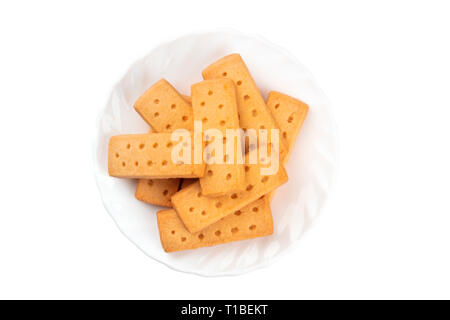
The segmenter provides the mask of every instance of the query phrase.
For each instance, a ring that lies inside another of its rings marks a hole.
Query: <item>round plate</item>
[[[320,212],[331,186],[337,168],[337,135],[328,100],[319,88],[310,73],[292,56],[282,49],[259,37],[240,34],[235,32],[216,32],[210,33],[189,35],[159,46],[142,59],[134,63],[122,79],[115,87],[106,106],[99,116],[95,146],[95,176],[105,207],[125,236],[150,257],[176,270],[206,276],[235,275],[266,266],[287,251],[301,236]],[[109,138],[113,135],[148,132],[148,126],[133,109],[134,102],[147,88],[163,77],[174,85],[180,93],[189,94],[191,85],[202,80],[201,71],[216,60],[231,53],[240,53],[246,63],[262,94],[265,99],[269,91],[274,90],[282,92],[304,101],[311,107],[286,168],[290,180],[275,192],[272,204],[274,223],[274,232],[272,236],[168,254],[161,248],[155,213],[162,208],[139,202],[134,196],[136,181],[109,177],[107,171],[107,149]]]

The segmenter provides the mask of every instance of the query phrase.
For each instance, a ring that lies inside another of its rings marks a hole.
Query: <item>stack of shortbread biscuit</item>
[[[221,244],[229,242],[271,235],[273,231],[273,222],[270,204],[273,191],[288,180],[284,166],[309,109],[307,104],[279,92],[271,91],[265,103],[246,65],[239,54],[231,54],[208,66],[202,73],[204,81],[191,85],[191,97],[180,95],[173,86],[163,79],[152,85],[135,103],[135,109],[150,126],[150,131],[145,134],[122,135],[110,137],[108,155],[108,170],[112,177],[139,179],[135,195],[140,201],[172,208],[158,211],[157,218],[162,246],[166,252],[177,251]],[[228,133],[232,130],[248,132],[252,129],[257,133],[257,145],[252,144],[241,136],[229,138]],[[272,153],[277,152],[278,170],[270,174],[263,174],[268,164],[266,158]],[[177,133],[181,131],[193,133],[180,147]],[[182,161],[173,159],[175,153],[183,153]],[[224,161],[212,161],[208,158],[217,159],[217,149]],[[197,123],[201,125],[201,135],[195,135]],[[211,137],[204,133],[214,131],[217,135]],[[219,135],[222,141],[215,141]],[[229,155],[229,145],[233,149]]]

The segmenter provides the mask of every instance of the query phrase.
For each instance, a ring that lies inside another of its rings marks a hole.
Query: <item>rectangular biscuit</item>
[[[226,216],[242,208],[287,182],[288,178],[284,167],[280,166],[277,172],[272,175],[261,175],[260,169],[263,166],[259,164],[249,164],[248,160],[249,156],[247,155],[247,160],[245,166],[246,189],[244,191],[227,195],[216,197],[210,197],[202,195],[200,184],[197,182],[179,191],[173,195],[171,200],[173,205],[187,229],[192,233],[197,232],[216,222]],[[251,152],[257,152],[256,149]]]
[[[232,80],[228,79],[215,79],[202,81],[191,86],[192,105],[194,116],[194,121],[201,121],[203,130],[207,136],[207,129],[215,129],[221,132],[222,136],[219,141],[211,143],[209,147],[221,148],[223,157],[217,160],[225,163],[211,163],[206,165],[206,173],[204,177],[200,178],[200,186],[204,195],[217,196],[235,192],[243,191],[245,187],[245,177],[243,163],[239,164],[237,160],[237,152],[242,152],[241,144],[241,140],[237,138],[237,145],[234,151],[234,159],[230,159],[226,158],[225,138],[227,129],[239,129],[239,124],[235,86]]]
[[[172,132],[177,129],[181,128],[193,131],[193,115],[191,106],[176,90],[172,85],[165,80],[161,79],[150,87],[147,91],[142,94],[135,103],[134,108],[151,127],[157,132]]]
[[[283,161],[287,161],[287,157],[294,147],[296,139],[306,117],[309,109],[308,105],[301,101],[282,93],[274,91],[270,91],[268,96],[267,103],[268,108],[270,109],[278,125],[281,130],[280,137],[288,147],[287,155]]]
[[[158,225],[162,247],[167,252],[172,252],[227,243],[229,242],[242,240],[271,235],[273,232],[273,223],[271,211],[268,200],[263,197],[237,212],[226,217],[199,232],[192,234],[186,229],[175,210],[172,209],[159,211],[157,214]]]
[[[175,178],[171,179],[139,179],[136,189],[135,195],[136,199],[147,203],[161,206],[172,207],[171,201],[170,200],[171,196],[177,192],[180,184],[181,179]],[[154,129],[150,128],[149,133],[155,133]]]
[[[179,188],[180,183],[180,179],[140,179],[137,186],[135,196],[137,199],[144,202],[161,206],[172,207],[171,196],[177,192]]]
[[[204,79],[228,78],[234,81],[236,85],[239,116],[241,129],[256,129],[258,135],[259,129],[267,129],[268,133],[267,144],[271,143],[270,134],[270,129],[279,129],[271,113],[267,107],[256,84],[243,60],[239,54],[231,54],[220,59],[207,67],[202,73]],[[282,141],[279,141],[279,147],[280,157],[283,158],[287,148]]]
[[[136,187],[135,197],[139,200],[147,203],[162,206],[172,207],[170,199],[173,194],[177,192],[180,184],[180,179],[174,178],[176,179],[140,179]],[[190,103],[191,103],[191,98],[188,96],[182,95],[183,99]],[[152,133],[156,132],[151,126],[149,132]],[[170,121],[170,118],[165,120]]]
[[[110,138],[108,152],[108,170],[110,175],[115,177],[126,178],[162,179],[165,178],[188,178],[201,177],[204,175],[205,163],[195,164],[193,160],[194,156],[194,148],[193,137],[190,137],[191,141],[190,146],[187,144],[191,154],[190,163],[174,163],[172,160],[172,149],[180,143],[171,141],[171,133],[151,133],[149,134],[138,134],[114,136]]]

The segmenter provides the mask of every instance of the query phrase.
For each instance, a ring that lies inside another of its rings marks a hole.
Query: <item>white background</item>
[[[240,1],[115,1],[39,2],[5,1],[0,3],[0,166],[0,298],[249,298],[450,298],[450,9],[445,1]],[[340,165],[338,178],[323,214],[294,250],[270,267],[237,277],[205,278],[175,272],[148,258],[121,234],[103,207],[93,178],[92,143],[96,115],[105,104],[114,83],[119,80],[130,65],[160,43],[191,32],[212,31],[225,28],[260,35],[292,52],[312,73],[333,104],[340,139]]]

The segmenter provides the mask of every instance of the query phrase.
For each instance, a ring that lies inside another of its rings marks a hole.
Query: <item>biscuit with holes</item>
[[[161,206],[172,207],[171,196],[177,192],[180,184],[180,179],[140,179],[137,186],[135,196],[137,199],[144,202]]]
[[[288,147],[287,155],[283,161],[287,161],[287,157],[293,149],[298,135],[306,117],[309,109],[308,105],[301,101],[279,92],[271,91],[268,96],[267,103],[268,108],[270,109],[278,125],[281,129],[280,137]]]
[[[192,233],[198,232],[221,219],[255,201],[288,181],[288,177],[284,167],[280,166],[276,174],[270,175],[261,175],[261,168],[263,167],[260,163],[254,164],[249,164],[249,154],[246,158],[245,170],[246,188],[244,191],[222,196],[214,197],[204,196],[201,191],[200,183],[197,182],[179,191],[173,195],[171,200],[173,205],[187,229]],[[256,152],[259,150],[254,150],[251,152]]]
[[[308,105],[301,101],[282,93],[274,91],[270,91],[268,96],[267,103],[268,108],[270,109],[278,125],[281,129],[281,138],[288,147],[286,156],[283,159],[283,164],[287,164],[288,157],[294,148],[296,139],[307,115],[309,110]],[[274,191],[267,195],[268,199],[271,200],[275,191]]]
[[[175,146],[179,147],[180,142],[176,141],[171,141],[171,133],[152,133],[148,134],[138,134],[114,136],[110,138],[108,150],[108,170],[110,175],[115,177],[126,178],[162,179],[167,178],[188,178],[201,177],[204,175],[205,163],[195,164],[193,160],[194,156],[194,148],[193,137],[191,137],[190,145],[185,141],[186,146],[185,149],[189,150],[191,155],[190,159],[190,163],[176,162],[172,161],[172,150]]]
[[[243,208],[239,211],[224,218],[199,232],[192,234],[186,229],[175,210],[171,209],[157,212],[157,219],[161,242],[163,249],[167,252],[172,252],[227,243],[229,242],[249,239],[271,235],[273,232],[273,223],[271,211],[269,203],[264,197]]]
[[[165,80],[161,79],[153,85],[145,92],[138,99],[135,103],[134,108],[151,127],[157,132],[172,132],[177,129],[183,128],[192,131],[193,129],[193,117],[192,108],[188,102],[180,95],[172,85]]]
[[[173,207],[172,206],[170,199],[172,195],[178,191],[178,187],[181,179],[173,178],[175,179],[140,179],[136,187],[135,197],[139,200],[147,203],[152,204],[169,207]],[[156,133],[151,127],[148,133]]]
[[[177,192],[180,184],[180,179],[155,179],[151,180],[147,179],[139,179],[136,189],[135,196],[138,200],[151,204],[163,206],[172,207],[170,199],[173,194]],[[182,95],[183,99],[187,101],[190,105],[191,101],[190,96]],[[148,133],[154,133],[156,132],[151,126]]]
[[[270,129],[279,129],[270,111],[267,107],[256,84],[243,60],[239,54],[231,54],[220,59],[207,67],[202,73],[204,79],[228,78],[234,81],[236,85],[239,119],[241,128],[246,129],[255,129],[259,137],[259,129],[268,129],[267,143],[271,144]],[[287,148],[282,141],[273,141],[279,144],[279,149],[280,157],[283,158]],[[262,145],[260,140],[259,145]]]
[[[245,177],[243,164],[237,161],[238,157],[236,153],[240,152],[242,157],[241,139],[234,139],[238,142],[234,148],[233,159],[229,159],[226,154],[225,142],[226,132],[227,129],[239,129],[239,124],[235,86],[232,80],[228,79],[216,79],[202,81],[191,86],[192,105],[194,116],[194,121],[201,121],[203,130],[207,134],[207,129],[214,129],[219,130],[222,134],[221,140],[214,144],[216,147],[221,148],[221,154],[220,163],[211,163],[206,165],[206,173],[204,177],[199,179],[203,195],[217,196],[235,192],[243,191],[245,187]]]

